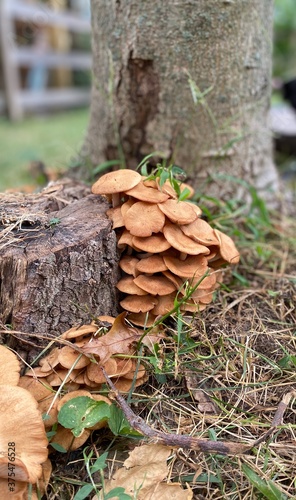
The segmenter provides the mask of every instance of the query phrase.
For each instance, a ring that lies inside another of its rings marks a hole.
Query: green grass
[[[19,187],[23,184],[32,182],[32,178],[29,171],[30,161],[41,160],[49,169],[62,170],[68,167],[79,151],[82,145],[88,121],[88,109],[81,109],[50,115],[29,117],[19,123],[11,123],[5,118],[1,117],[0,122],[0,143],[1,147],[0,168],[0,191],[14,187]]]

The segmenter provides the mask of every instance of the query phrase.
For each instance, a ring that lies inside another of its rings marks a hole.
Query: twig
[[[291,399],[296,397],[296,391],[291,391],[283,396],[282,400],[279,404],[272,421],[270,429],[254,442],[253,445],[254,447],[259,445],[261,442],[266,441],[266,440],[276,429],[282,423],[284,414]]]
[[[197,438],[189,436],[165,433],[155,430],[148,426],[144,420],[133,412],[125,400],[118,391],[109,377],[103,367],[101,367],[103,373],[105,377],[107,384],[113,392],[116,400],[126,417],[132,428],[136,430],[145,436],[159,443],[169,446],[196,450],[201,452],[237,455],[245,453],[253,447],[253,443],[248,444],[244,444],[232,442],[221,442]]]

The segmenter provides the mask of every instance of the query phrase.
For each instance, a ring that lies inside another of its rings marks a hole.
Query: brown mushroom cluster
[[[24,500],[28,499],[28,484],[33,485],[32,500],[36,500],[45,492],[51,472],[51,464],[48,458],[48,443],[40,411],[34,397],[20,384],[20,364],[15,354],[5,347],[0,345],[0,405],[1,409],[0,420],[0,498],[6,499],[10,498]]]
[[[87,396],[98,401],[111,402],[108,398],[93,392],[100,390],[105,382],[105,378],[100,367],[102,365],[118,390],[127,393],[132,386],[139,386],[147,380],[147,376],[143,364],[136,368],[136,361],[128,357],[116,358],[110,356],[116,351],[116,344],[107,357],[105,348],[105,360],[90,349],[91,357],[82,353],[85,346],[91,345],[98,327],[94,322],[88,325],[83,325],[78,328],[74,327],[62,334],[61,338],[67,342],[66,346],[53,348],[48,355],[41,359],[38,366],[27,371],[25,375],[20,378],[19,385],[31,393],[37,402],[39,412],[45,416],[44,425],[46,429],[50,429],[53,425],[57,425],[55,435],[51,440],[51,444],[59,445],[66,450],[74,450],[80,447],[88,438],[91,432],[105,426],[107,422],[100,422],[92,427],[85,429],[79,437],[75,438],[70,429],[63,428],[58,422],[58,414],[62,406],[70,399],[80,396]],[[108,316],[101,317],[99,319],[107,324],[115,323],[116,319]],[[63,392],[57,396],[57,392],[62,385]],[[108,332],[112,334],[112,328]],[[117,352],[121,350],[118,346]],[[122,323],[119,318],[118,323]]]
[[[202,217],[201,209],[191,201],[179,201],[177,194],[171,184],[167,181],[161,186],[157,179],[148,180],[137,172],[127,169],[122,169],[102,176],[92,187],[92,193],[106,196],[113,205],[106,213],[113,222],[113,227],[118,233],[118,247],[122,250],[121,259],[119,264],[123,272],[122,278],[116,286],[125,296],[120,303],[123,309],[130,312],[129,320],[137,325],[152,324],[157,316],[165,314],[173,309],[177,293],[180,300],[185,296],[189,284],[193,292],[188,300],[182,301],[181,310],[194,312],[203,310],[212,300],[213,293],[221,279],[220,267],[227,263],[234,264],[239,261],[239,253],[230,237],[218,230],[211,227]],[[189,188],[191,198],[194,192],[187,184],[181,184],[180,188]],[[147,324],[147,313],[149,317]]]

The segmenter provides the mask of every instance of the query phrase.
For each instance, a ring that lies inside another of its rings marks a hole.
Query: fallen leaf
[[[124,320],[126,315],[125,312],[117,316],[110,330],[104,335],[98,338],[99,339],[93,338],[80,349],[85,354],[94,354],[100,358],[100,362],[104,363],[114,354],[133,354],[135,350],[134,345],[140,339],[142,335],[137,329],[127,326]]]
[[[179,484],[162,482],[168,474],[167,460],[171,453],[171,448],[162,445],[152,444],[137,447],[129,454],[129,458],[124,462],[123,466],[117,470],[111,480],[106,481],[104,491],[107,493],[117,487],[124,487],[125,493],[131,495],[132,499],[136,496],[137,500],[172,500],[190,500],[194,497],[190,489],[184,490]]]

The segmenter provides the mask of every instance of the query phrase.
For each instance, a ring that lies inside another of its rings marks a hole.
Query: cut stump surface
[[[118,258],[115,233],[111,230],[111,223],[105,214],[110,205],[101,197],[92,195],[88,187],[71,181],[64,181],[47,188],[39,194],[29,195],[3,193],[0,200],[0,321],[5,325],[9,324],[15,330],[32,334],[34,344],[38,346],[46,345],[49,338],[55,337],[72,326],[91,321],[97,315],[117,315],[116,284],[119,278]]]

